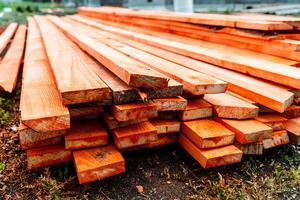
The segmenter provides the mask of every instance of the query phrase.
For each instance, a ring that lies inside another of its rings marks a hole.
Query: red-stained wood
[[[156,117],[157,115],[157,109],[156,105],[152,102],[148,102],[150,103],[131,103],[118,105],[114,105],[110,106],[110,111],[112,115],[116,120],[121,122],[125,121],[134,120],[145,118],[149,118]]]
[[[74,42],[91,55],[117,76],[129,85],[134,87],[151,88],[162,88],[167,87],[168,83],[168,78],[165,76],[152,69],[146,65],[135,60],[109,47],[101,42],[89,37],[83,32],[79,30],[75,27],[71,25],[56,17],[47,17],[56,25]]]
[[[281,116],[280,114],[276,113],[261,113],[263,114],[259,114],[255,119],[267,125],[273,129],[275,131],[282,130],[286,128],[286,124],[288,120],[287,118]]]
[[[100,146],[107,145],[108,141],[108,135],[107,133],[99,121],[100,120],[90,120],[86,121],[81,121],[73,122],[70,129],[66,130],[66,135],[64,136],[65,142],[65,148],[70,150],[81,149]]]
[[[200,149],[184,135],[180,134],[178,140],[179,145],[189,153],[194,159],[198,161],[200,165],[204,168],[210,168],[215,167],[237,163],[241,162],[243,152],[233,145],[230,145],[216,148],[208,149]]]
[[[38,132],[45,132],[66,129],[70,127],[70,115],[67,107],[63,105],[60,94],[57,89],[54,77],[43,45],[41,36],[36,23],[30,16],[28,19],[28,31],[23,73],[20,108],[21,112],[21,121],[27,126]]]
[[[18,24],[16,23],[12,23],[10,24],[9,24],[7,28],[1,33],[0,38],[0,54],[2,53],[9,43],[11,38],[12,38],[18,26]]]
[[[215,117],[214,119],[221,123],[226,127],[235,133],[235,140],[242,144],[247,144],[257,142],[261,142],[264,138],[269,137],[273,131],[272,128],[259,121],[251,119],[243,120],[222,119],[222,118]]]
[[[106,125],[110,130],[118,128],[125,127],[131,125],[136,124],[147,121],[147,118],[143,118],[131,120],[120,122],[115,119],[110,113],[106,112],[105,111],[102,115],[102,117]]]
[[[291,119],[290,118],[286,124],[286,129],[289,133],[289,137],[291,141],[292,142],[297,145],[300,145],[300,119],[299,117],[297,118]]]
[[[1,61],[0,66],[0,90],[10,93],[12,93],[16,86],[18,76],[20,67],[23,60],[23,55],[25,46],[26,30],[26,26],[24,25],[20,25],[17,30],[13,40],[7,52],[4,57]]]
[[[179,117],[182,121],[186,121],[209,117],[213,115],[213,106],[204,100],[202,99],[189,99],[186,107],[185,110],[179,113]]]
[[[180,132],[181,128],[181,122],[177,120],[165,119],[152,119],[148,121],[157,129],[157,134],[161,135],[162,134],[169,134],[176,133]]]
[[[112,133],[114,142],[118,149],[122,149],[141,145],[157,140],[157,130],[150,122],[146,121],[147,122],[142,122],[138,124],[131,125],[126,127],[119,128],[112,130]]]
[[[259,111],[258,107],[255,106],[249,103],[231,95],[227,93],[221,93],[219,94],[209,94],[204,96],[204,100],[208,102],[213,105],[213,109],[215,114],[219,117],[221,118],[240,119],[245,119],[252,118],[258,115],[258,111]]]
[[[213,148],[228,145],[233,144],[235,137],[235,133],[231,131],[224,126],[222,124],[211,119],[199,119],[201,120],[196,120],[184,122],[182,124],[182,133],[188,138],[199,148]]]
[[[167,98],[153,99],[152,101],[156,106],[158,111],[181,111],[185,110],[185,109],[187,105],[187,100],[183,98],[180,96],[173,98]]]
[[[74,163],[76,170],[79,183],[81,184],[116,175],[125,172],[125,161],[119,151],[112,145],[108,145],[108,146],[77,151],[73,152]]]
[[[272,133],[272,138],[270,139],[264,139],[263,142],[264,149],[267,149],[279,146],[286,144],[287,144],[291,141],[289,141],[289,137],[287,131],[285,130],[279,130],[281,131],[276,131]]]
[[[27,150],[27,168],[30,169],[41,167],[49,166],[54,164],[58,164],[68,162],[72,160],[72,155],[70,150],[65,149],[63,144],[59,145],[55,145],[30,149]]]
[[[243,152],[243,155],[262,155],[263,153],[263,149],[264,149],[262,140],[261,142],[257,142],[246,144],[241,144],[237,142],[234,145],[238,148]]]

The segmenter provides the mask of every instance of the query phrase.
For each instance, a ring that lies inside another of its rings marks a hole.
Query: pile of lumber
[[[262,155],[265,150],[292,142],[300,145],[300,105],[300,72],[298,59],[269,55],[265,51],[283,50],[297,54],[297,40],[278,37],[274,38],[269,35],[283,32],[297,34],[297,27],[300,21],[290,17],[273,17],[269,19],[264,16],[251,17],[242,15],[237,16],[198,14],[176,14],[168,12],[137,11],[121,8],[101,7],[103,8],[79,8],[79,15],[61,17],[51,16],[41,16],[29,17],[22,80],[20,109],[21,113],[19,136],[21,146],[27,153],[28,169],[73,161],[80,184],[111,176],[125,172],[124,152],[158,147],[176,142],[204,168],[216,167],[241,162],[243,155]],[[230,35],[250,44],[252,40],[263,40],[264,51],[245,50],[243,45],[217,44],[207,40],[216,36]],[[18,25],[12,23],[0,36],[0,45],[7,47]],[[18,39],[19,26],[7,54],[17,43],[24,48],[24,40]],[[13,70],[14,84],[20,67],[20,63],[10,64],[9,70]],[[198,34],[198,29],[208,36],[195,38],[192,34]],[[185,31],[185,35],[170,29],[174,28]],[[2,83],[0,78],[0,88],[5,88]],[[11,90],[3,89],[7,92],[12,92],[14,85]],[[8,57],[8,61],[16,60]],[[159,26],[161,30],[152,27]],[[259,35],[263,32],[269,34]]]

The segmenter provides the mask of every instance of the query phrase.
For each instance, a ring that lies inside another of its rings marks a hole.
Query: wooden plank
[[[96,62],[95,62],[88,56],[76,45],[72,42],[52,23],[44,17],[40,16],[34,16],[39,26],[45,46],[46,51],[54,74],[58,89],[62,96],[63,103],[66,105],[82,103],[105,100],[111,98],[111,94],[107,85],[100,79],[106,77],[100,77],[91,69],[98,67]],[[64,59],[61,59],[62,55]]]
[[[237,141],[242,144],[247,144],[256,142],[260,142],[269,135],[273,132],[272,128],[256,120],[251,119],[245,120],[238,120],[224,119],[216,117],[214,119],[221,123],[227,128],[234,132],[236,141]]]
[[[171,34],[165,34],[161,37],[148,35],[113,27],[77,17],[72,17],[82,22],[100,29],[131,39],[145,43],[150,45],[177,53],[186,56],[216,65],[243,73],[245,73],[281,84],[292,87],[300,88],[300,84],[299,80],[300,74],[300,70],[296,68],[287,65],[277,64],[278,63],[262,60],[255,60],[251,59],[246,56],[241,56],[235,53],[224,51],[225,45],[216,44],[180,36],[176,36]]]
[[[109,146],[102,147],[83,150],[73,152],[74,162],[76,170],[79,183],[81,184],[89,182],[119,174],[125,172],[125,162],[122,156],[118,150],[112,145],[107,145]]]
[[[113,49],[94,39],[87,36],[81,31],[56,17],[47,17],[56,25],[74,42],[91,55],[117,76],[129,85],[134,87],[153,88],[162,88],[167,87],[168,83],[168,78],[157,72],[146,65],[136,61],[129,57]]]
[[[164,88],[150,89],[144,89],[143,92],[145,92],[147,94],[147,98],[149,99],[166,98],[170,98],[174,97],[181,96],[183,92],[183,85],[172,79],[170,79],[168,83],[168,87]]]
[[[69,110],[71,118],[77,118],[92,115],[96,115],[101,113],[104,112],[104,108],[103,106],[95,105],[84,105],[86,106],[73,107],[69,108]]]
[[[149,143],[149,142],[157,140],[157,130],[150,122],[146,121],[147,122],[142,122],[138,124],[131,125],[126,127],[119,128],[112,130],[112,133],[114,142],[118,149],[122,149],[141,145]]]
[[[300,145],[300,119],[299,117],[297,118],[291,119],[290,118],[286,124],[286,130],[288,131],[289,137],[291,141],[292,142],[297,145]]]
[[[241,162],[243,152],[233,145],[232,145],[221,147],[210,149],[200,149],[194,144],[186,137],[184,135],[180,134],[178,140],[179,143],[181,147],[187,151],[194,159],[198,161],[203,168],[210,168],[215,167],[232,164]]]
[[[272,139],[264,139],[263,142],[264,149],[267,149],[279,146],[286,144],[290,143],[289,142],[289,138],[288,134],[286,130],[279,130],[281,131],[276,131],[272,133]]]
[[[49,166],[50,165],[63,163],[68,162],[72,160],[72,155],[70,150],[65,149],[63,144],[59,145],[55,145],[43,147],[32,149],[27,150],[27,168],[30,169],[41,167]]]
[[[45,50],[43,45],[41,36],[35,21],[29,17],[28,20],[28,33],[24,65],[20,107],[22,123],[38,132],[43,132],[59,130],[63,130],[70,127],[70,117],[68,109],[63,104],[59,93],[57,89],[51,69],[48,62]]]
[[[185,109],[187,105],[187,100],[179,96],[175,98],[167,98],[153,99],[152,101],[156,106],[158,111],[180,111],[185,110]]]
[[[151,119],[153,120],[149,120],[152,125],[157,129],[157,134],[161,135],[162,134],[169,134],[176,133],[180,132],[181,128],[181,125],[180,121],[176,120],[172,120],[158,119]]]
[[[288,119],[290,119],[300,117],[300,106],[296,105],[292,105],[288,107],[282,114],[282,116]]]
[[[120,121],[120,122],[118,121],[111,115],[107,112],[104,112],[102,115],[102,117],[106,125],[110,130],[118,128],[125,127],[131,125],[136,124],[147,121],[147,118],[133,119],[135,120],[122,121],[124,122]]]
[[[282,130],[286,128],[286,124],[288,120],[288,119],[283,117],[279,114],[275,113],[262,113],[264,114],[259,114],[255,119],[267,125],[273,129],[275,131]]]
[[[28,143],[22,146],[21,147],[22,150],[32,149],[37,148],[50,146],[55,145],[63,144],[64,142],[64,138],[63,136],[60,136],[56,137],[48,139],[34,143]]]
[[[238,148],[243,152],[243,155],[263,155],[263,142],[254,142],[256,143],[245,144],[235,143],[234,145]]]
[[[73,122],[70,129],[66,130],[66,135],[64,136],[65,142],[65,148],[70,150],[81,149],[100,146],[107,145],[108,141],[108,134],[98,120],[88,120],[90,121]]]
[[[20,25],[16,32],[16,33],[10,47],[2,60],[0,64],[0,90],[10,93],[12,93],[16,86],[19,70],[23,59],[23,55],[25,46],[26,30],[26,26],[24,25]]]
[[[198,119],[203,118],[211,117],[213,114],[213,106],[204,100],[202,99],[190,99],[192,100],[188,100],[185,110],[179,113],[179,117],[182,121],[186,121]]]
[[[252,118],[258,115],[258,111],[259,111],[258,107],[255,106],[238,98],[237,98],[226,93],[222,93],[218,94],[212,94],[206,95],[204,96],[204,100],[205,100],[214,106],[213,108],[214,112],[218,117],[222,118],[241,119],[245,119]]]
[[[114,105],[110,106],[110,111],[112,115],[116,120],[121,121],[135,120],[143,118],[149,118],[156,117],[157,115],[157,107],[153,102],[150,102],[146,103],[131,103],[118,105]]]
[[[19,142],[22,149],[26,149],[30,148],[46,146],[46,144],[58,144],[56,143],[65,133],[65,131],[64,130],[56,131],[45,132],[43,133],[37,132],[30,128],[26,127],[21,121],[18,129],[19,137]]]
[[[0,54],[2,53],[7,46],[10,41],[10,40],[13,36],[18,26],[18,24],[16,23],[13,23],[9,24],[7,28],[1,33],[0,38]]]
[[[185,122],[182,123],[182,133],[192,141],[193,141],[198,148],[212,148],[233,144],[235,137],[235,133],[231,131],[221,124],[211,119],[199,119],[201,120],[196,120]]]
[[[157,119],[177,119],[178,112],[176,111],[159,111],[157,117]]]

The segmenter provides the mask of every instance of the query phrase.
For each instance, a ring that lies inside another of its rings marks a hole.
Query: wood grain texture
[[[181,96],[183,92],[183,85],[180,83],[172,79],[170,79],[168,83],[168,87],[164,88],[150,89],[144,89],[143,92],[145,92],[147,96],[148,99],[167,98],[171,98],[174,97]]]
[[[58,89],[61,93],[63,102],[65,105],[82,103],[105,100],[111,98],[111,94],[109,88],[95,72],[93,69],[97,67],[97,63],[88,56],[76,45],[72,42],[52,23],[45,17],[38,16],[34,16],[39,26],[45,46],[46,51],[54,74]],[[62,56],[65,59],[61,59]]]
[[[91,106],[87,105],[88,106],[78,107],[69,108],[69,110],[71,118],[77,118],[92,115],[96,115],[101,113],[104,112],[104,106],[90,105]]]
[[[57,89],[54,76],[53,76],[42,41],[41,35],[39,31],[36,22],[30,16],[28,19],[28,32],[23,73],[20,108],[22,123],[38,132],[43,132],[59,130],[63,130],[70,127],[70,117],[68,109],[63,105],[60,94]]]
[[[181,124],[180,121],[176,120],[172,120],[158,119],[152,119],[148,121],[157,129],[157,134],[161,135],[162,134],[169,134],[176,133],[180,132],[181,128]]]
[[[265,137],[269,135],[273,132],[272,128],[259,121],[251,119],[245,120],[238,120],[224,119],[216,117],[214,119],[219,122],[223,124],[226,127],[235,133],[235,140],[242,144],[247,144],[257,142],[261,142]]]
[[[150,122],[146,121],[147,122],[142,122],[138,124],[131,125],[126,127],[119,128],[112,130],[113,138],[114,142],[117,147],[117,148],[122,149],[141,145],[146,144],[152,141],[156,141],[157,139],[157,130]]]
[[[9,24],[7,28],[1,33],[0,38],[0,54],[2,53],[7,46],[10,41],[10,40],[13,36],[18,26],[18,24],[16,23],[13,23]]]
[[[110,130],[118,128],[125,127],[130,125],[137,124],[142,122],[147,121],[147,118],[134,119],[135,120],[122,121],[124,122],[120,121],[120,122],[115,119],[110,113],[106,112],[105,111],[102,115],[102,119],[103,119],[106,125]]]
[[[181,134],[180,133],[178,140],[179,145],[189,153],[194,159],[198,161],[200,165],[204,168],[210,168],[215,167],[237,163],[241,162],[243,152],[233,145],[232,145],[221,147],[210,149],[204,150],[206,149],[200,149],[194,144],[185,136]]]
[[[148,66],[136,61],[129,57],[123,54],[92,38],[87,36],[84,32],[81,31],[60,19],[52,16],[53,17],[47,17],[55,24],[72,40],[83,49],[91,55],[117,76],[129,85],[134,87],[151,88],[162,88],[167,87],[168,83],[168,78],[157,72],[153,70]]]
[[[272,139],[264,139],[263,142],[264,149],[267,149],[279,146],[286,144],[287,144],[291,141],[289,141],[289,137],[287,131],[285,130],[279,130],[281,131],[276,131],[272,133]]]
[[[118,105],[114,105],[110,106],[110,111],[113,117],[117,120],[121,122],[125,121],[134,120],[145,118],[149,118],[156,117],[157,115],[157,109],[156,105],[152,102],[148,102],[150,103],[131,103]]]
[[[76,170],[79,183],[81,184],[101,179],[115,175],[125,172],[125,162],[122,156],[118,150],[112,145],[107,145],[109,146],[102,147],[83,150],[73,152],[74,163]]]
[[[182,123],[182,133],[188,138],[199,148],[211,148],[223,146],[231,144],[233,144],[235,137],[235,133],[231,131],[221,124],[211,119],[199,119],[201,120],[196,120],[185,122]]]
[[[185,109],[187,105],[187,100],[183,98],[180,96],[172,98],[167,98],[153,99],[152,101],[156,106],[158,111],[180,111],[185,110]]]
[[[288,119],[290,119],[300,117],[300,106],[296,105],[292,105],[288,107],[282,114],[282,116]]]
[[[256,142],[252,143],[246,144],[235,143],[234,145],[238,148],[243,152],[243,155],[263,155],[263,151],[264,147],[263,146],[263,142]]]
[[[255,106],[238,98],[237,98],[226,93],[222,93],[218,94],[209,94],[204,96],[204,100],[208,102],[213,105],[214,112],[218,117],[222,118],[241,119],[245,119],[252,118],[258,115],[258,111],[259,111],[258,107]]]
[[[100,146],[107,145],[108,141],[108,135],[107,133],[99,121],[100,120],[95,120],[81,121],[73,122],[70,129],[66,130],[66,135],[64,136],[65,142],[65,148],[70,150],[81,149]]]
[[[7,52],[4,57],[1,61],[0,66],[0,90],[10,93],[12,93],[16,86],[18,75],[23,59],[24,50],[25,46],[26,32],[26,26],[24,25],[20,25],[17,30],[13,40]]]
[[[186,106],[185,110],[179,113],[179,117],[182,121],[186,121],[209,117],[213,115],[213,106],[204,100],[202,99],[189,99]]]
[[[299,117],[297,118],[291,119],[290,118],[286,124],[286,130],[288,131],[289,135],[289,137],[291,141],[292,142],[297,145],[300,145],[300,119]]]
[[[55,145],[43,147],[36,148],[27,150],[27,168],[30,169],[41,167],[49,166],[54,164],[58,164],[68,162],[72,160],[72,155],[70,150],[65,150],[64,145],[62,144],[60,145]]]
[[[286,128],[286,124],[288,120],[288,119],[281,116],[280,114],[276,113],[262,113],[255,117],[255,119],[267,125],[273,129],[275,131],[282,130]]]

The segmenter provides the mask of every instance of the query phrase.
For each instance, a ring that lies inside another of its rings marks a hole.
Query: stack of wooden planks
[[[121,8],[102,7],[100,8],[79,8],[79,15],[61,17],[51,16],[39,16],[29,17],[21,90],[19,139],[22,149],[27,151],[28,169],[73,161],[80,184],[115,175],[125,172],[125,161],[122,155],[128,151],[153,148],[173,143],[177,143],[204,168],[208,168],[241,162],[243,155],[262,155],[265,150],[292,142],[299,145],[300,141],[300,95],[300,78],[299,59],[296,59],[298,42],[297,38],[289,39],[281,33],[298,34],[294,28],[300,25],[300,20],[290,17],[275,17],[267,18],[263,15],[250,17],[246,15],[178,14],[167,12],[137,11]],[[0,64],[0,69],[6,70],[6,76],[0,77],[0,89],[11,93],[15,87],[25,44],[26,27],[12,24],[0,36],[0,50],[9,47]],[[235,39],[241,43],[225,43]],[[253,45],[258,49],[251,49]]]

